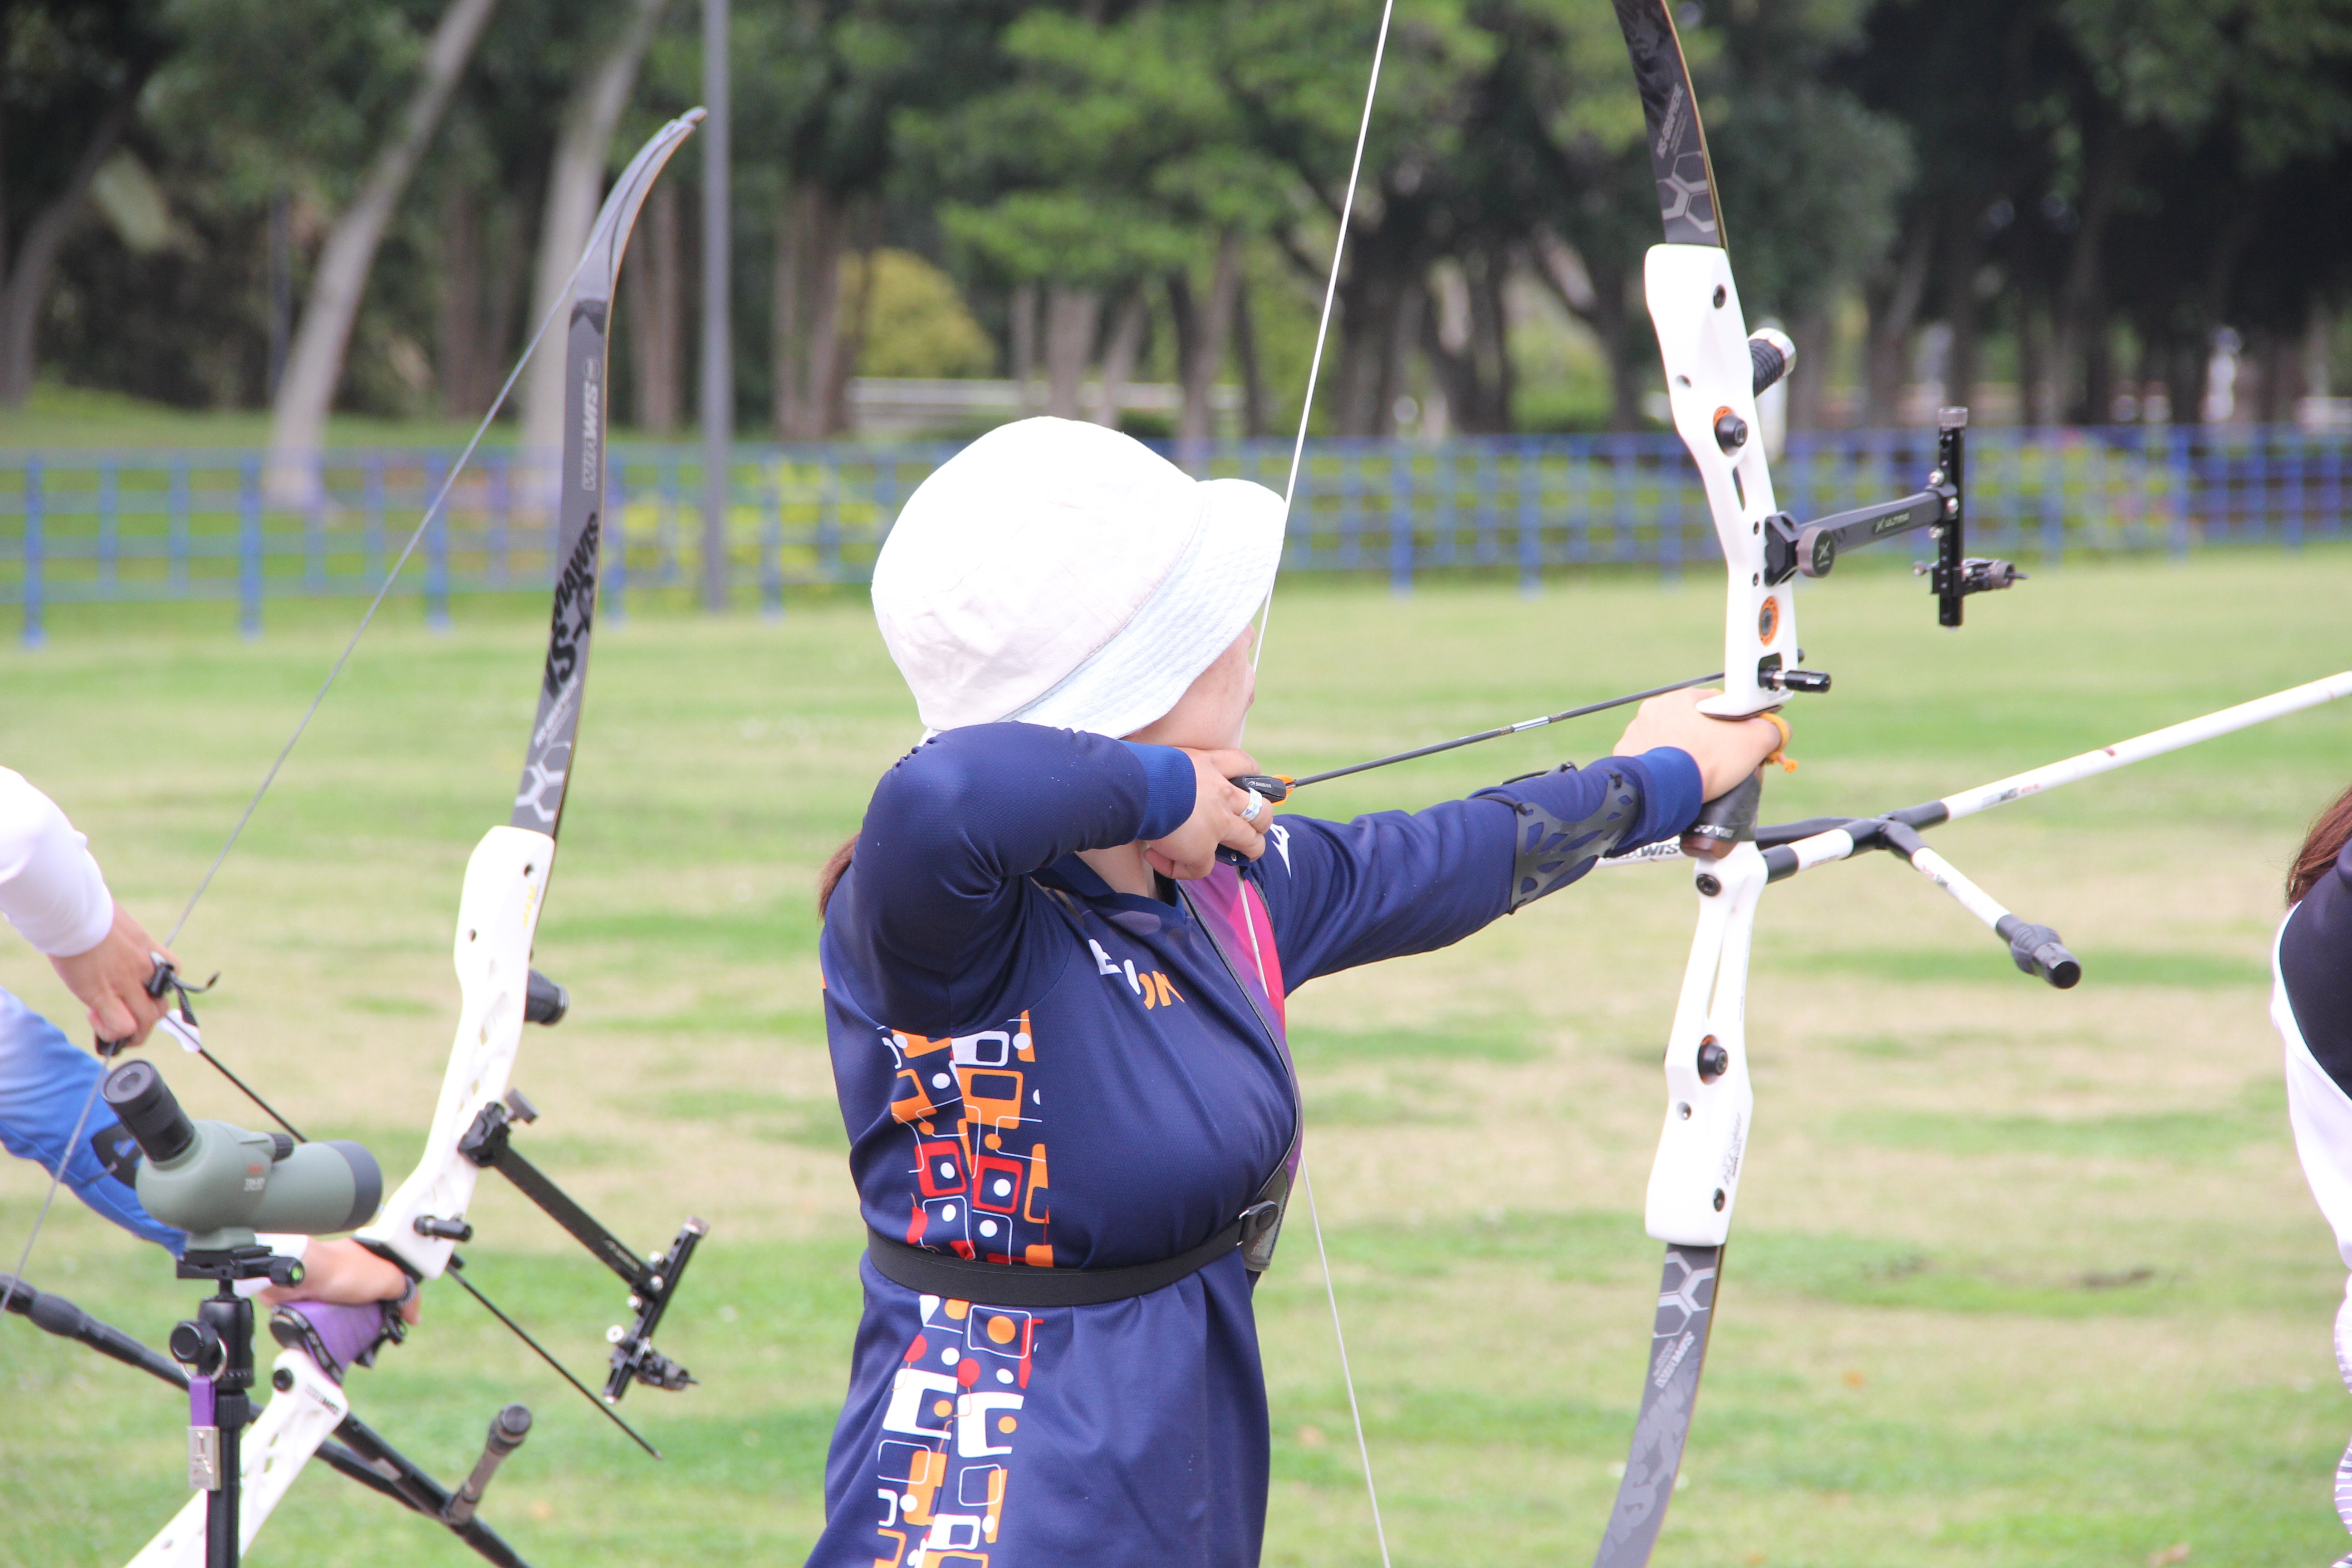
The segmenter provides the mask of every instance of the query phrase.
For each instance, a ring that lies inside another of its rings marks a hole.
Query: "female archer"
[[[1270,591],[1284,537],[1281,499],[1244,480],[1197,481],[1119,433],[1045,417],[998,428],[939,468],[908,501],[877,564],[872,595],[884,637],[931,732],[880,780],[857,835],[825,868],[821,951],[831,1051],[868,1244],[849,1392],[827,1459],[827,1523],[809,1563],[821,1568],[1191,1564],[1241,1568],[1258,1561],[1269,1472],[1268,1418],[1249,1292],[1272,1252],[1300,1146],[1300,1102],[1283,1034],[1286,994],[1315,976],[1447,945],[1582,875],[1602,856],[1675,836],[1781,744],[1775,722],[1708,719],[1686,691],[1645,703],[1612,754],[1416,812],[1271,822],[1260,799],[1227,781],[1258,770],[1239,744],[1254,690],[1250,622]]]
[[[2273,1021],[2283,1036],[2289,1118],[2298,1156],[2318,1205],[2335,1235],[2342,1260],[2352,1266],[2352,790],[2348,790],[2315,819],[2289,872],[2286,892],[2290,907],[2274,941]],[[2352,1281],[2348,1281],[2347,1300],[2336,1318],[2335,1344],[2340,1373],[2352,1389]],[[2335,1495],[2339,1519],[2352,1531],[2352,1447],[2347,1448],[2336,1470]],[[2352,1565],[2350,1553],[2338,1565]]]

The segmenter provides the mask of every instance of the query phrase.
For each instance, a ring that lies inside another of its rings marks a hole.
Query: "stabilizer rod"
[[[352,1447],[331,1441],[320,1444],[315,1457],[358,1483],[444,1525],[484,1558],[501,1568],[530,1567],[493,1530],[470,1515],[453,1521],[444,1514],[452,1496],[353,1415],[347,1415],[335,1432]],[[7,1310],[26,1317],[44,1331],[76,1341],[184,1392],[188,1385],[187,1374],[178,1364],[121,1331],[90,1316],[69,1300],[5,1275],[0,1279],[13,1288],[6,1291]],[[248,1405],[248,1415],[258,1415],[258,1406]]]

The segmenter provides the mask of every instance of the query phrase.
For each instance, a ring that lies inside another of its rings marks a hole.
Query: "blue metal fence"
[[[25,639],[38,643],[47,606],[67,602],[234,599],[247,634],[258,634],[268,599],[375,593],[456,457],[450,450],[336,452],[282,503],[258,452],[0,452],[0,603],[21,606]],[[1334,440],[1310,442],[1290,523],[1286,570],[1382,574],[1401,592],[1428,571],[1507,574],[1531,588],[1548,573],[1607,564],[1678,570],[1718,556],[1696,471],[1671,434],[1464,438],[1442,443]],[[2185,551],[2201,542],[2300,542],[2342,532],[2347,434],[2274,427],[2127,426],[1970,433],[1971,548],[2053,561],[2069,552]],[[730,573],[774,613],[790,586],[863,582],[904,498],[957,444],[739,446],[730,469]],[[424,597],[429,618],[445,623],[454,595],[545,590],[552,569],[549,470],[506,450],[477,455],[394,589]],[[699,581],[698,448],[622,445],[609,454],[615,531],[608,533],[604,613],[625,615],[630,592]],[[1796,434],[1774,468],[1779,507],[1804,519],[1916,489],[1933,461],[1933,431]],[[1223,443],[1181,458],[1196,475],[1249,477],[1279,490],[1290,462],[1287,442]]]

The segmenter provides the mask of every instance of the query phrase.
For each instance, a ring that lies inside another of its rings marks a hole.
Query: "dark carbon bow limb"
[[[1609,1524],[1595,1559],[1595,1568],[1641,1568],[1649,1562],[1675,1481],[1689,1431],[1712,1321],[1724,1248],[1669,1245],[1666,1249],[1650,1359],[1634,1434]]]

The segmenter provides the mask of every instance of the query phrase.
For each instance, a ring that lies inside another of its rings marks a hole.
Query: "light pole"
[[[730,159],[730,0],[703,0],[703,98],[709,115],[703,126],[703,279],[699,403],[703,438],[703,602],[709,612],[724,612],[730,596],[727,522],[732,438],[733,385],[730,326],[730,268],[731,257]]]

